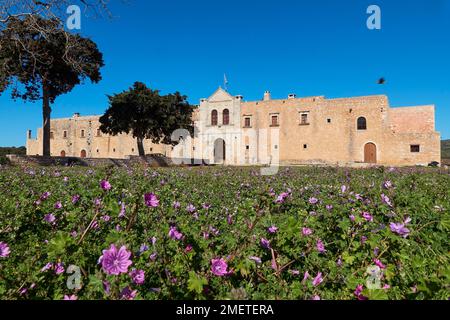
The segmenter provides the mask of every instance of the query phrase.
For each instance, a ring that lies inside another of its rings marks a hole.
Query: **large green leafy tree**
[[[104,133],[115,135],[122,133],[131,134],[137,139],[137,143],[140,156],[145,156],[145,151],[143,145],[143,139],[151,139],[153,143],[161,143],[174,145],[178,142],[171,140],[171,136],[174,131],[178,129],[185,129],[192,133],[194,129],[192,118],[194,107],[187,102],[187,97],[177,92],[173,94],[164,95],[160,95],[159,91],[150,89],[143,83],[139,82],[135,82],[133,86],[126,91],[109,97],[109,107],[105,113],[100,119],[101,124],[100,128]]]
[[[96,83],[101,80],[100,68],[104,65],[102,53],[98,50],[97,46],[92,40],[84,38],[77,34],[71,34],[65,31],[60,20],[56,19],[44,19],[38,16],[30,15],[23,19],[10,17],[6,28],[0,30],[0,93],[11,87],[12,97],[30,101],[43,100],[43,156],[50,156],[50,129],[51,105],[59,95],[70,92],[75,86],[81,83],[87,78]]]

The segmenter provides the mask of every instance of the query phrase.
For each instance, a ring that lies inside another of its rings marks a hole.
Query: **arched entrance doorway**
[[[85,150],[81,150],[80,157],[82,158],[86,158],[86,151]]]
[[[66,157],[66,153],[63,149],[60,154],[61,157]]]
[[[225,142],[223,139],[220,138],[216,140],[214,144],[214,161],[216,164],[219,163],[223,163],[225,160],[226,159]]]
[[[376,163],[377,161],[377,149],[375,144],[373,143],[367,143],[364,148],[364,162],[367,163]]]

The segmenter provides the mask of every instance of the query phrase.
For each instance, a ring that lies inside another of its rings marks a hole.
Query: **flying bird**
[[[386,81],[385,78],[383,78],[383,77],[379,79],[377,83],[381,85],[384,84],[385,84]]]

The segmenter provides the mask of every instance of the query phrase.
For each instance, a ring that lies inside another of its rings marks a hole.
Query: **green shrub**
[[[450,229],[450,176],[432,168],[384,169],[283,168],[275,176],[261,176],[258,168],[228,168],[214,167],[141,169],[135,168],[76,168],[41,168],[27,169],[11,168],[0,171],[0,298],[5,299],[61,299],[66,295],[75,295],[80,299],[115,299],[131,297],[138,299],[305,299],[423,299],[445,299],[449,297],[449,268],[448,237]],[[103,251],[113,245],[125,247],[131,254],[128,272],[117,275],[108,275],[98,262]],[[81,287],[77,290],[67,285],[77,273],[66,273],[70,265],[79,266]],[[143,284],[135,284],[137,270],[130,275],[133,269],[145,271]],[[226,268],[212,270],[212,261],[218,264],[226,263]],[[110,183],[111,189],[103,190],[100,183],[105,179]],[[377,266],[376,276],[370,275],[367,270]],[[158,199],[147,195],[147,206],[143,196],[153,192]],[[124,296],[121,292],[128,287],[130,292]],[[373,280],[376,285],[373,289],[369,280]]]

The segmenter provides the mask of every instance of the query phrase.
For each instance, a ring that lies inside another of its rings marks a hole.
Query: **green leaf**
[[[388,297],[385,290],[383,289],[367,289],[363,291],[363,295],[367,296],[370,300],[387,300],[388,298]]]
[[[199,276],[194,272],[192,271],[189,272],[188,288],[190,291],[195,292],[198,294],[200,294],[203,292],[203,288],[208,282],[206,278]]]
[[[345,262],[346,263],[350,265],[352,265],[355,259],[355,257],[350,255],[349,254],[348,252],[344,252],[342,256],[342,257]]]
[[[59,231],[54,238],[49,241],[48,248],[48,254],[49,256],[54,258],[59,256],[65,253],[66,252],[66,248],[74,242],[73,238],[68,234],[61,231]]]

